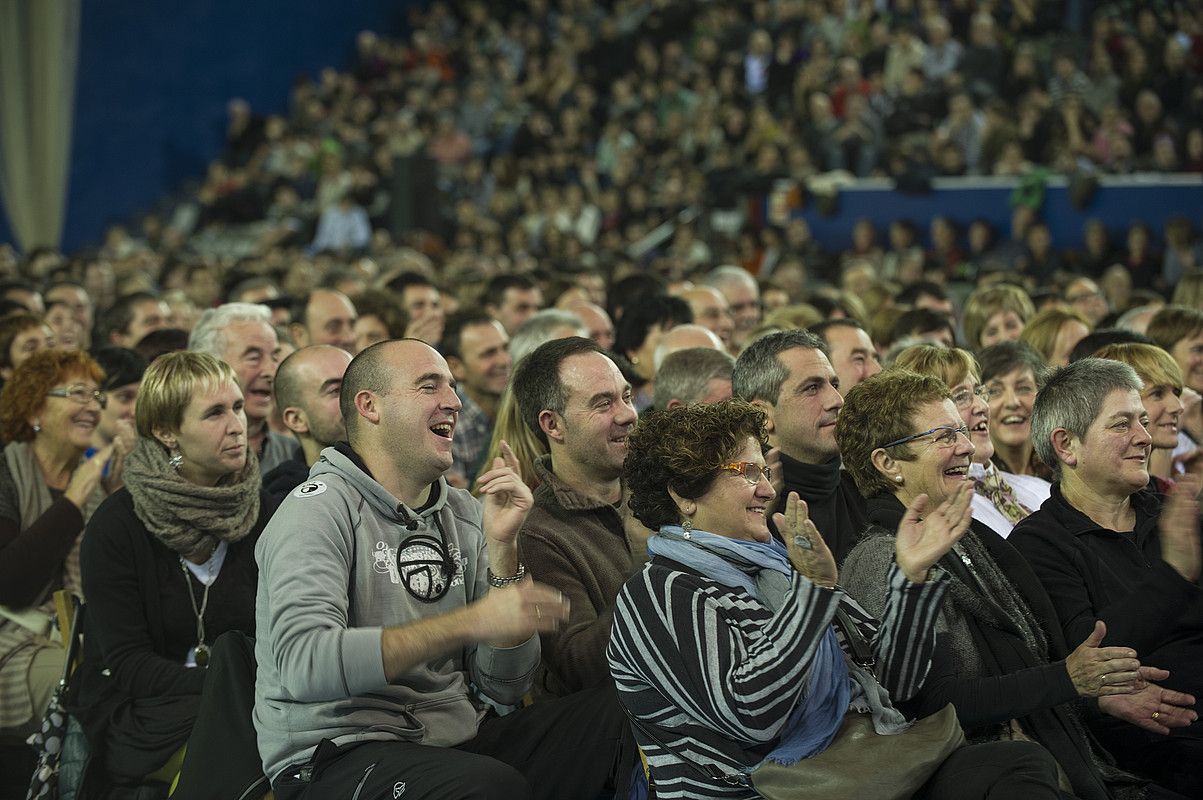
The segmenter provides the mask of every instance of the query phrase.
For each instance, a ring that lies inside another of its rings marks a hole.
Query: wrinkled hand
[[[1070,654],[1065,663],[1069,676],[1078,694],[1084,697],[1100,697],[1108,695],[1130,694],[1142,688],[1145,684],[1135,650],[1127,647],[1100,647],[1107,631],[1103,620],[1096,620],[1094,631]]]
[[[115,435],[112,443],[114,447],[107,475],[104,479],[104,486],[106,491],[111,494],[123,486],[122,473],[125,459],[133,449],[137,442],[138,436],[134,423],[130,420],[122,419],[117,421]]]
[[[1158,525],[1162,558],[1189,582],[1194,582],[1199,578],[1202,559],[1199,526],[1199,506],[1197,498],[1203,481],[1198,475],[1188,473],[1179,477],[1162,510]]]
[[[927,512],[930,501],[926,494],[919,495],[908,508],[897,530],[895,556],[898,566],[912,583],[922,583],[926,581],[930,569],[968,530],[972,518],[971,503],[974,492],[972,482],[963,481],[948,499],[932,512]]]
[[[527,640],[533,633],[556,631],[568,618],[570,608],[568,600],[557,589],[535,582],[528,576],[518,583],[500,588],[491,588],[485,596],[474,604],[476,615],[476,639],[500,646],[513,646]]]
[[[813,522],[809,518],[807,505],[796,492],[789,492],[784,513],[775,513],[773,519],[784,542],[790,560],[795,569],[813,583],[828,588],[834,587],[838,580],[838,571],[834,557]]]
[[[90,458],[82,460],[77,466],[72,475],[64,492],[65,497],[82,510],[86,504],[89,497],[101,481],[105,466],[114,452],[115,445],[110,443],[93,454]]]
[[[1171,478],[1180,473],[1189,473],[1198,475],[1203,474],[1203,448],[1197,447],[1173,457],[1172,462],[1173,466]]]
[[[1198,714],[1193,709],[1195,698],[1188,694],[1163,688],[1149,681],[1162,680],[1170,675],[1167,671],[1143,666],[1140,671],[1146,682],[1138,691],[1128,694],[1100,697],[1098,701],[1100,709],[1110,715],[1156,734],[1168,735],[1171,728],[1186,727],[1198,719]]]
[[[437,314],[429,314],[408,324],[405,331],[405,337],[417,339],[435,347],[441,338],[444,321],[442,317]]]
[[[486,537],[502,544],[512,544],[522,524],[533,505],[533,498],[530,488],[520,479],[517,458],[505,440],[500,443],[502,456],[494,459],[492,468],[478,478],[477,492],[484,502],[483,525]]]

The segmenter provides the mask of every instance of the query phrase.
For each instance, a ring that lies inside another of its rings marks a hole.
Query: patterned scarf
[[[1017,500],[1013,489],[1002,476],[1001,470],[991,463],[985,465],[982,474],[974,476],[975,492],[987,498],[1014,526],[1033,512]]]
[[[125,485],[132,495],[136,515],[150,533],[172,550],[187,558],[198,556],[208,557],[219,541],[235,542],[245,537],[252,529],[259,515],[261,479],[257,457],[248,449],[246,463],[240,472],[224,478],[214,487],[199,486],[184,479],[169,465],[167,452],[157,441],[141,437],[134,449],[126,459],[123,474]]]

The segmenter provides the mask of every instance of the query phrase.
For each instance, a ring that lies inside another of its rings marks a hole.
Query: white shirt
[[[1036,511],[1051,494],[1051,484],[1039,477],[1020,475],[999,471],[1000,476],[1011,486],[1016,500],[1031,511]],[[983,494],[975,493],[972,500],[972,518],[986,525],[1004,538],[1008,537],[1015,525]],[[969,476],[975,480],[981,480],[987,473],[987,469],[994,470],[998,469],[992,464],[983,465],[974,462],[970,467]]]

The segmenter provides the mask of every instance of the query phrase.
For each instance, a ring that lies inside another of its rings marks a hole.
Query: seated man
[[[356,356],[344,374],[340,403],[349,441],[326,450],[307,481],[287,497],[255,550],[260,572],[257,617],[255,724],[261,756],[278,800],[342,797],[420,797],[593,798],[631,768],[630,735],[611,688],[538,704],[503,717],[490,716],[476,691],[502,704],[515,704],[530,688],[541,650],[536,632],[556,630],[569,610],[559,591],[532,582],[519,562],[517,534],[531,506],[531,493],[501,458],[479,481],[484,509],[468,492],[449,487],[443,476],[451,464],[454,429],[460,405],[447,362],[429,345],[409,339],[380,342]]]

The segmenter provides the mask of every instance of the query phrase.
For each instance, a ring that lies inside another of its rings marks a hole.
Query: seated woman
[[[824,751],[850,711],[870,711],[877,732],[899,733],[906,723],[889,698],[910,698],[924,681],[933,640],[932,621],[946,582],[943,571],[932,566],[969,525],[970,485],[938,509],[919,499],[900,524],[897,564],[886,577],[889,598],[880,625],[838,587],[836,563],[795,492],[774,520],[786,543],[784,547],[770,536],[765,515],[775,494],[763,459],[765,415],[741,400],[645,413],[629,438],[625,474],[634,515],[657,533],[648,540],[652,560],[619,593],[608,657],[621,700],[633,718],[636,737],[649,763],[658,798],[755,798],[753,787],[730,782],[767,759],[791,764]],[[918,796],[928,798],[1019,797],[1055,797],[1055,769],[1048,757],[1029,743],[960,747],[944,762]],[[872,644],[875,667],[845,656],[852,632],[863,633]],[[832,624],[838,612],[848,622],[841,640]],[[997,768],[985,763],[991,754],[1005,759]]]
[[[46,350],[34,353],[14,370],[0,394],[0,435],[7,443],[0,465],[0,734],[28,734],[37,726],[62,672],[65,653],[57,633],[50,635],[54,592],[63,588],[80,595],[79,546],[86,522],[107,495],[103,473],[114,447],[103,448],[90,459],[84,459],[107,398],[97,389],[105,375],[95,361],[80,351]],[[113,469],[109,478],[119,480],[119,469]]]
[[[974,518],[1005,538],[1017,522],[1039,507],[1049,496],[1050,484],[1039,477],[1005,473],[992,462],[994,447],[990,436],[988,393],[981,384],[978,366],[972,354],[962,349],[918,344],[903,351],[895,361],[893,366],[940,379],[949,390],[975,449],[969,473],[975,487],[972,509]]]
[[[1051,478],[1051,471],[1036,457],[1031,438],[1031,410],[1047,367],[1042,356],[1028,344],[1018,341],[1009,341],[986,347],[978,353],[978,361],[989,407],[988,426],[994,451],[992,460],[998,468],[1009,474],[1039,477],[1047,481]]]
[[[1038,580],[1014,547],[976,519],[964,537],[937,564],[950,574],[950,590],[939,616],[931,673],[914,701],[903,706],[912,713],[927,714],[952,701],[967,735],[973,740],[1030,739],[1044,746],[1057,760],[1074,796],[1101,800],[1112,796],[1071,703],[1079,697],[1097,697],[1134,691],[1141,664],[1130,647],[1099,647],[1104,630],[1085,629],[1075,641],[1085,640],[1071,654],[1065,647],[1054,609]],[[887,608],[886,579],[907,547],[891,534],[920,495],[934,506],[956,496],[966,484],[975,447],[943,381],[894,369],[859,384],[848,393],[837,426],[837,438],[844,461],[865,498],[871,526],[845,561],[843,573],[847,590],[873,614]]]
[[[125,462],[125,486],[99,508],[89,524],[82,550],[83,585],[88,598],[83,659],[79,672],[77,705],[86,734],[113,783],[138,783],[161,768],[164,781],[175,771],[164,767],[187,740],[201,703],[210,646],[227,629],[253,633],[257,575],[253,548],[270,512],[261,488],[257,460],[248,450],[243,397],[232,368],[209,355],[183,351],[160,356],[145,372],[137,401],[136,422],[141,439]]]
[[[1136,696],[1112,699],[1103,709],[1136,723],[1132,726],[1107,717],[1090,717],[1091,728],[1122,766],[1152,776],[1160,783],[1190,797],[1203,797],[1203,728],[1193,711],[1181,709],[1183,692],[1198,698],[1203,691],[1203,594],[1200,588],[1200,540],[1196,498],[1201,484],[1197,475],[1183,475],[1166,500],[1149,489],[1148,454],[1152,440],[1146,428],[1140,380],[1129,365],[1087,357],[1055,373],[1042,390],[1033,413],[1033,436],[1038,452],[1058,473],[1049,502],[1017,526],[1009,540],[1025,556],[1050,597],[1062,632],[1070,641],[1088,634],[1100,619],[1106,624],[1109,639],[1135,648],[1142,660],[1170,671],[1160,687],[1152,683]]]
[[[1181,399],[1184,389],[1182,371],[1172,357],[1164,350],[1154,345],[1132,343],[1109,345],[1096,352],[1095,357],[1118,361],[1133,367],[1142,383],[1141,401],[1149,420],[1146,426],[1151,440],[1148,467],[1154,489],[1166,495],[1172,486],[1175,471],[1174,452],[1179,443],[1180,423],[1184,407]]]

